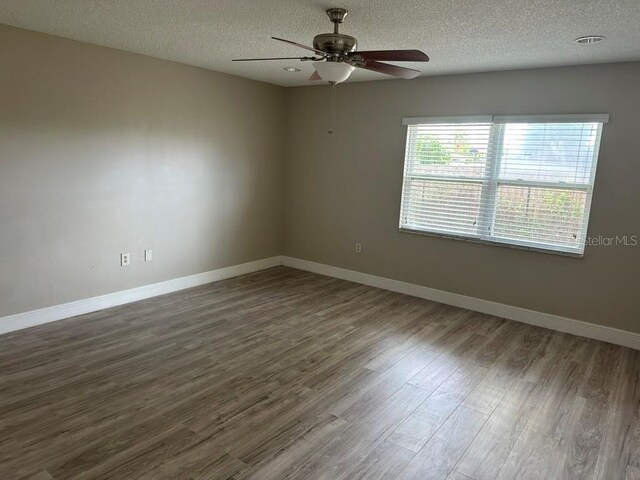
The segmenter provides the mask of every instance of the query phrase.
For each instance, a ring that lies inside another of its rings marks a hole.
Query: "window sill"
[[[561,256],[579,259],[584,258],[584,253],[577,253],[560,251],[554,250],[531,246],[522,245],[490,241],[479,238],[468,237],[460,235],[425,231],[405,228],[402,227],[397,230],[401,233],[405,233],[421,235],[432,237],[465,241],[474,243],[478,243],[498,247],[504,247],[513,249],[530,251],[534,252]]]

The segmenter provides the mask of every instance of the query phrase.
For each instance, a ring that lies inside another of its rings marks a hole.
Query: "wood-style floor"
[[[636,351],[305,272],[281,267],[7,335],[0,336],[0,478],[37,480],[100,479],[387,479],[481,479],[640,478],[639,357]]]

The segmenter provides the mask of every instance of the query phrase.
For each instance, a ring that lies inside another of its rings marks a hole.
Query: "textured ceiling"
[[[404,65],[420,69],[427,75],[564,65],[640,60],[640,0],[340,0],[336,2],[309,0],[0,0],[0,23],[198,66],[280,85],[304,85],[313,70],[312,64],[292,61],[232,63],[231,58],[305,55],[305,50],[270,40],[272,35],[311,45],[314,34],[330,31],[332,27],[323,11],[330,6],[349,8],[349,15],[342,27],[342,32],[358,37],[360,50],[378,49],[415,48],[425,51],[432,59],[429,63]],[[576,37],[589,34],[605,35],[608,40],[594,45],[579,45],[572,42]],[[349,81],[385,79],[384,75],[358,70]],[[282,71],[284,66],[295,66],[303,70],[299,74]]]

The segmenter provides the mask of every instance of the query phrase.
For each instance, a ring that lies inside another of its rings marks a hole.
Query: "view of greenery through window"
[[[433,164],[449,164],[455,156],[462,158],[467,162],[477,162],[483,159],[483,154],[469,143],[465,135],[461,133],[456,133],[450,145],[445,146],[440,140],[431,135],[420,135],[416,142],[416,154],[420,158],[420,162],[426,165]]]

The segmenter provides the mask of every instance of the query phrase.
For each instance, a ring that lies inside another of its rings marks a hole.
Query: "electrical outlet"
[[[358,255],[359,254],[362,252],[362,247],[361,243],[356,243],[355,246],[355,251]]]
[[[128,253],[123,253],[120,255],[121,265],[122,266],[129,266],[130,264],[130,254]]]
[[[144,251],[144,256],[145,262],[147,262],[151,261],[153,257],[152,254],[152,250],[149,249]]]

